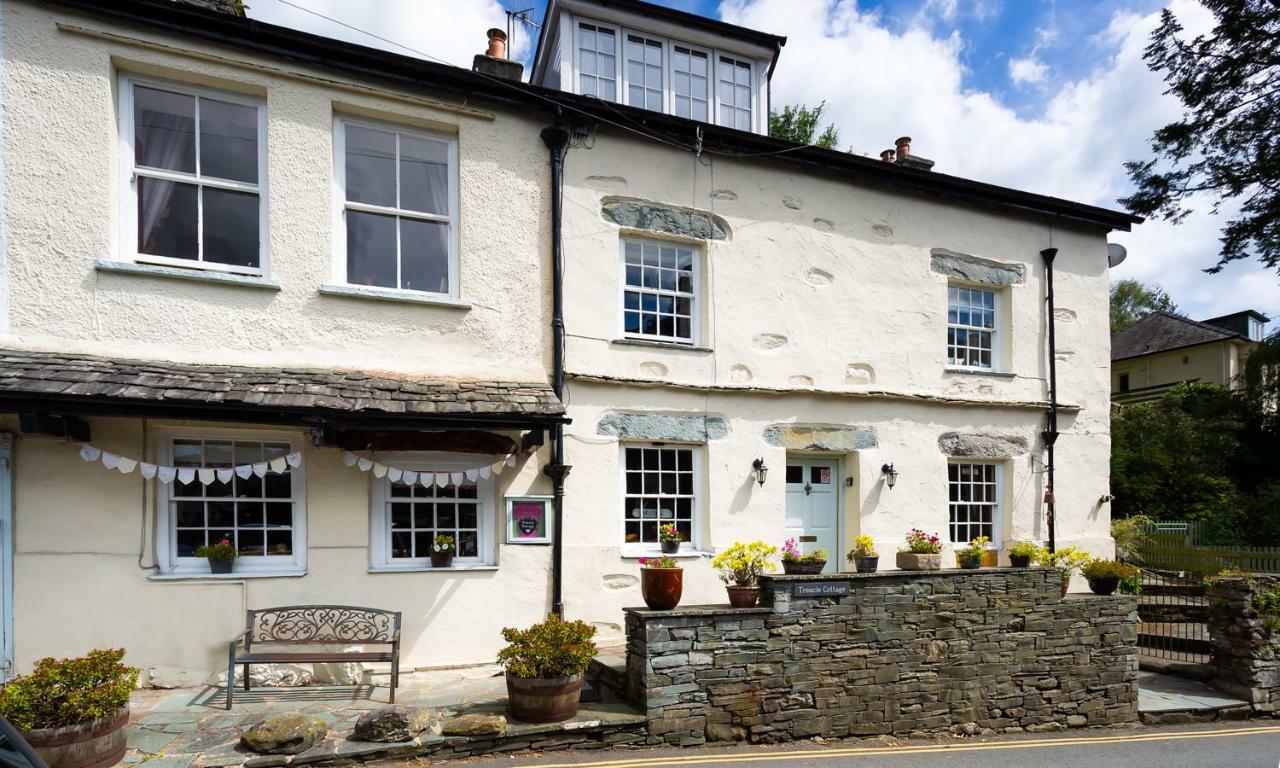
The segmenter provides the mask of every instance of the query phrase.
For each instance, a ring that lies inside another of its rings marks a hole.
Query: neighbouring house
[[[784,39],[633,0],[551,2],[529,79],[506,57],[499,32],[471,71],[247,20],[216,2],[3,0],[0,375],[0,541],[8,670],[96,646],[125,646],[155,684],[201,680],[225,663],[226,641],[243,629],[244,609],[303,603],[359,604],[405,612],[403,662],[412,668],[493,660],[503,625],[528,624],[551,609],[596,623],[604,643],[622,639],[623,606],[639,604],[638,558],[657,552],[660,523],[681,531],[687,602],[723,602],[723,591],[703,558],[736,540],[797,538],[805,549],[826,548],[834,571],[858,533],[874,536],[886,567],[909,528],[936,531],[953,544],[988,535],[995,559],[1017,538],[1047,539],[1108,555],[1107,233],[1139,221],[1130,215],[942,174],[901,140],[877,160],[767,137],[768,83]],[[227,538],[240,553],[231,574],[215,574],[195,550]],[[443,532],[457,541],[451,567],[430,567],[432,541]]]
[[[1173,386],[1186,382],[1210,383],[1233,389],[1237,388],[1249,355],[1266,336],[1265,328],[1270,318],[1254,310],[1246,310],[1198,322],[1174,312],[1154,311],[1128,327],[1112,335],[1111,395],[1113,403],[1128,404],[1156,399]]]

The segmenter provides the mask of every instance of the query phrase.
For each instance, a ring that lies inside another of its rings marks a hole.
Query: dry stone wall
[[[723,606],[695,606],[662,612],[628,609],[628,696],[647,712],[649,744],[688,745],[720,740],[783,741],[813,737],[1053,731],[1076,727],[1116,725],[1137,722],[1137,603],[1131,596],[1060,598],[1057,573],[1046,569],[984,569],[976,571],[900,572],[764,578],[760,609],[738,610]],[[844,597],[796,597],[794,586],[817,581],[849,591]]]
[[[1209,604],[1208,626],[1212,644],[1211,664],[1215,673],[1212,683],[1215,687],[1248,701],[1256,712],[1274,713],[1280,710],[1280,631],[1275,630],[1276,616],[1269,619],[1267,610],[1259,608],[1268,596],[1273,603],[1280,592],[1280,577],[1272,575],[1259,575],[1251,577],[1217,577],[1209,581],[1206,594]]]

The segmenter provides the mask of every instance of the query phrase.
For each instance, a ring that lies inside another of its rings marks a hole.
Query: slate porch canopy
[[[208,365],[122,359],[72,354],[0,350],[0,412],[145,416],[383,430],[469,428],[494,429],[541,429],[565,420],[564,409],[548,384],[486,380],[429,379],[370,372]]]

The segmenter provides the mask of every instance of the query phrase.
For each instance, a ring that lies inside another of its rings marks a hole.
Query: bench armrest
[[[234,650],[238,646],[243,645],[245,640],[249,634],[250,630],[245,630],[229,641],[229,648]]]

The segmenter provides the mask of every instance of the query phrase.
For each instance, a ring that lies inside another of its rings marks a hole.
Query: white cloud
[[[487,45],[486,30],[492,26],[506,30],[506,16],[499,0],[379,0],[375,3],[354,3],[349,0],[289,0],[294,4],[399,44],[395,45],[347,28],[276,0],[254,0],[248,4],[248,16],[262,21],[407,55],[418,55],[400,45],[430,55],[426,57],[469,69],[475,54],[484,52]],[[522,60],[534,41],[522,30],[515,37],[511,58]]]
[[[1094,39],[1078,41],[1093,53],[1095,68],[1061,84],[1036,115],[1021,116],[992,94],[964,86],[963,40],[956,32],[942,37],[922,21],[896,32],[886,29],[878,16],[860,11],[855,0],[824,0],[798,4],[793,0],[723,0],[720,10],[725,21],[789,36],[773,80],[774,104],[827,102],[828,114],[841,130],[841,142],[873,157],[901,134],[913,136],[913,149],[937,162],[939,171],[1112,208],[1130,190],[1122,162],[1146,156],[1152,130],[1178,117],[1179,106],[1141,58],[1159,14],[1114,13],[1105,31]],[[1254,263],[1237,265],[1217,276],[1200,272],[1217,260],[1217,222],[1202,207],[1181,226],[1149,221],[1130,234],[1114,233],[1112,239],[1129,247],[1130,258],[1114,275],[1158,280],[1193,317],[1223,314],[1248,306],[1280,315],[1280,279]],[[1192,34],[1207,26],[1212,17],[1192,0],[1174,0],[1171,7]]]
[[[1009,60],[1009,71],[1010,77],[1015,84],[1021,85],[1042,83],[1045,79],[1048,71],[1048,66],[1036,58],[1034,53],[1024,58],[1014,58]]]

